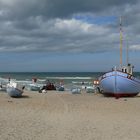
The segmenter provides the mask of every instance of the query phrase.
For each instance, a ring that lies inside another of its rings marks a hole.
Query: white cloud
[[[84,23],[78,20],[72,19],[64,19],[66,20],[60,19],[56,19],[55,24],[56,25],[54,25],[56,30],[63,30],[61,31],[65,30],[66,32],[66,30],[72,33],[73,32],[78,32],[76,31],[80,32],[78,31],[85,33],[90,33],[90,28],[91,30],[92,26],[91,24]]]
[[[131,50],[140,51],[140,44],[135,44],[137,45],[132,45],[129,47]]]
[[[0,0],[0,4],[1,3],[8,6],[12,6],[12,5],[16,4],[17,0]]]

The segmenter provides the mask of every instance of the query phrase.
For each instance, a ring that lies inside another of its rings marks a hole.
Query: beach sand
[[[22,98],[12,98],[7,95],[8,94],[0,91],[0,140],[140,140],[140,96],[132,98],[122,98],[118,99],[105,97],[100,94],[89,94],[82,92],[82,94],[72,94],[67,91],[62,92],[56,91],[49,91],[45,94],[35,92],[25,91]]]

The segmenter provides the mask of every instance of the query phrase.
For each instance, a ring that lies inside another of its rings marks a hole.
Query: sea
[[[93,81],[96,80],[98,80],[99,77],[105,73],[103,72],[0,72],[0,80],[1,84],[5,84],[6,83],[10,80],[15,80],[15,81],[20,83],[26,86],[30,85],[31,84],[34,82],[40,86],[43,86],[48,81],[55,84],[56,85],[60,84],[60,83],[64,84],[67,89],[69,89],[73,87],[77,87],[83,85],[87,85],[85,86],[92,85],[93,85]],[[140,72],[136,72],[134,73],[135,77],[136,77],[140,78]]]

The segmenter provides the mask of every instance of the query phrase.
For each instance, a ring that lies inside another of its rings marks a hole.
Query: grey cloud
[[[52,18],[59,17],[59,18],[71,16],[71,15],[76,13],[91,12],[95,12],[95,13],[104,11],[110,8],[126,4],[134,4],[138,1],[136,0],[127,0],[123,1],[113,0],[76,0],[38,0],[19,0],[21,1],[16,0],[12,2],[14,3],[12,4],[5,4],[5,2],[4,1],[0,1],[1,9],[3,9],[5,12],[4,16],[8,17],[6,18],[17,19],[21,19],[33,16],[39,16],[41,15],[45,17]]]
[[[131,37],[135,35],[139,34],[139,9],[139,3],[136,4],[137,0],[126,0],[124,1],[114,0],[67,0],[19,0],[21,1],[16,0],[10,3],[6,0],[7,2],[6,4],[4,0],[0,2],[0,51],[10,51],[14,52],[18,51],[20,52],[27,51],[36,52],[40,51],[53,52],[70,52],[74,53],[87,52],[97,52],[106,51],[110,50],[117,49],[119,42],[119,22],[106,25],[98,26],[93,24],[83,23],[79,21],[72,21],[72,15],[77,14],[81,14],[90,13],[94,15],[113,15],[118,16],[123,13],[124,18],[125,22],[124,24],[125,28]],[[131,44],[135,43],[139,44],[139,35],[132,40]]]

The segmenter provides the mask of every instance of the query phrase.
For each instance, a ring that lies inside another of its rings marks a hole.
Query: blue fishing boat
[[[114,96],[118,98],[121,97],[132,97],[137,95],[140,91],[140,80],[134,77],[132,73],[129,73],[129,70],[133,68],[130,66],[126,66],[128,67],[123,67],[123,69],[122,70],[118,69],[113,69],[115,70],[106,73],[102,76],[99,79],[99,86],[100,90],[104,95],[109,96]]]
[[[120,19],[120,64],[119,68],[113,68],[112,71],[106,73],[102,75],[99,79],[99,86],[101,93],[107,96],[115,96],[116,98],[123,97],[132,97],[137,95],[140,91],[140,79],[135,78],[133,74],[133,70],[134,66],[133,66],[129,63],[127,58],[127,66],[123,66],[122,63],[122,31],[121,26],[122,24]]]

